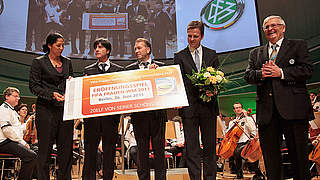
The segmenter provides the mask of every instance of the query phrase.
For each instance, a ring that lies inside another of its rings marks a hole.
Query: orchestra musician
[[[243,177],[243,172],[242,167],[243,165],[242,160],[241,153],[245,146],[249,141],[251,137],[255,137],[257,133],[257,129],[254,121],[249,115],[248,117],[247,111],[243,109],[242,104],[238,102],[235,102],[233,106],[233,110],[236,115],[236,118],[229,123],[229,128],[227,129],[231,130],[234,125],[239,125],[243,131],[242,135],[240,137],[233,155],[229,160],[229,161],[233,161],[235,164],[235,170],[237,175],[237,179],[242,179]],[[257,161],[252,163],[248,162],[248,168],[255,172],[255,175],[253,176],[253,180],[256,180],[265,179],[259,168],[259,161]]]

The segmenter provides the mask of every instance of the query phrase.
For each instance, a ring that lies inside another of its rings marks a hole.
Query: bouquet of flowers
[[[135,20],[137,24],[138,22],[138,24],[146,22],[147,20],[144,16],[140,15],[138,15],[139,16],[136,16]]]
[[[217,95],[220,92],[225,90],[225,86],[224,85],[229,81],[224,77],[224,73],[222,71],[215,69],[214,68],[210,66],[211,67],[202,68],[198,73],[193,70],[191,75],[187,74],[186,76],[190,79],[193,85],[199,88],[200,94],[200,98],[205,102],[210,102],[212,98],[213,95]]]

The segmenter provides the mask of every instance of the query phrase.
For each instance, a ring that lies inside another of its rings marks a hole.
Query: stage
[[[172,169],[167,169],[167,180],[190,180],[189,175],[188,177],[188,172],[187,168],[176,168]],[[138,180],[137,173],[136,169],[132,169],[128,170],[125,170],[125,171],[124,175],[121,170],[115,170],[114,180]],[[221,173],[223,172],[218,172],[217,174],[217,178],[215,179],[236,179],[236,175],[235,174],[231,174],[227,172]],[[244,180],[248,180],[252,178],[254,174],[246,174],[245,172],[244,176]],[[154,180],[154,170],[151,170],[151,180]]]

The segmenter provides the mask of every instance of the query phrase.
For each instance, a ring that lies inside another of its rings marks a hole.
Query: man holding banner
[[[166,110],[152,110],[154,111],[149,111],[132,113],[131,116],[132,121],[135,135],[138,147],[138,175],[140,180],[150,180],[150,167],[148,162],[149,158],[149,145],[152,144],[152,149],[155,156],[154,160],[155,170],[155,180],[166,180],[166,169],[164,149],[165,147],[165,130]],[[150,56],[151,52],[151,43],[146,39],[142,38],[138,38],[135,42],[134,51],[135,49],[135,54],[138,59],[138,61],[127,66],[125,70],[144,69],[155,69],[160,66],[164,65],[164,63],[152,60]],[[151,139],[151,144],[150,143],[150,137]]]
[[[109,116],[103,116],[88,118],[84,119],[84,140],[85,156],[83,174],[83,180],[89,180],[96,179],[96,163],[97,149],[101,138],[102,138],[103,160],[103,175],[104,179],[112,179],[114,171],[114,165],[115,147],[118,131],[117,130],[120,118],[120,115],[111,115]],[[111,51],[111,44],[106,38],[100,38],[95,41],[93,46],[95,51],[95,56],[97,57],[98,61],[84,68],[84,75],[91,75],[107,73],[116,72],[124,70],[124,68],[114,63],[110,62],[109,58]]]

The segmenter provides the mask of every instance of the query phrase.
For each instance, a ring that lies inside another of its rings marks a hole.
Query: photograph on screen
[[[173,57],[173,53],[177,51],[175,12],[175,1],[170,0],[70,0],[31,0],[27,3],[22,3],[18,0],[4,0],[7,17],[6,21],[10,21],[15,23],[8,26],[0,26],[1,31],[7,31],[8,37],[6,41],[0,41],[0,46],[2,47],[36,53],[41,53],[42,46],[48,33],[55,32],[61,33],[65,39],[65,48],[62,54],[69,57],[90,58],[94,58],[93,41],[99,37],[104,37],[111,41],[112,47],[111,58],[124,59],[135,58],[133,46],[137,37],[145,37],[151,41],[153,49],[153,57],[157,59],[164,59],[169,57]],[[20,46],[12,46],[12,41],[19,37]],[[18,15],[16,11],[16,4],[19,4],[20,10]],[[10,32],[11,29],[17,32]],[[19,23],[19,28],[16,27]]]
[[[61,33],[65,39],[65,48],[63,52],[64,56],[87,59],[95,59],[94,52],[93,43],[96,38],[101,37],[107,38],[112,43],[112,50],[110,59],[123,59],[123,60],[135,58],[134,47],[135,39],[142,37],[149,39],[152,44],[152,58],[159,59],[173,58],[174,53],[184,48],[188,45],[187,38],[187,26],[190,21],[195,20],[201,20],[205,25],[205,33],[202,44],[221,53],[233,51],[255,47],[260,45],[259,28],[256,11],[256,4],[255,0],[200,0],[196,3],[192,0],[28,0],[24,1],[18,0],[3,0],[3,11],[0,15],[0,47],[40,54],[42,53],[42,46],[48,33],[55,32]]]

